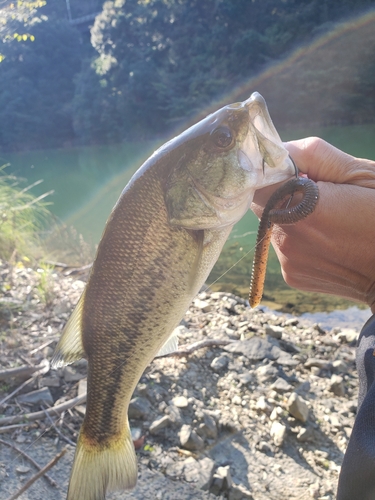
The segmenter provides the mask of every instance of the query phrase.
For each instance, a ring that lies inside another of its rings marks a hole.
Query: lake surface
[[[137,169],[161,143],[149,142],[145,143],[75,148],[61,150],[43,151],[13,154],[2,154],[0,164],[11,163],[7,171],[25,179],[24,184],[27,185],[43,178],[43,183],[33,189],[34,194],[38,195],[54,189],[54,194],[49,197],[51,203],[50,210],[69,226],[74,226],[87,242],[94,244],[98,243],[107,218],[123,188]],[[246,298],[248,291],[253,251],[258,223],[257,219],[250,211],[235,227],[218,262],[209,278],[209,282],[215,290],[232,291]],[[267,275],[265,293],[263,303],[272,308],[298,314],[319,311],[329,311],[352,306],[350,302],[335,298],[318,294],[307,294],[293,290],[284,284],[275,254],[271,252]],[[282,131],[281,136],[284,141],[314,135],[322,137],[344,151],[359,157],[375,159],[375,124],[332,127],[314,127],[303,129]],[[240,259],[239,263],[231,268]]]

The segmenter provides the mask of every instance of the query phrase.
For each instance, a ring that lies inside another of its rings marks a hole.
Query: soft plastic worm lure
[[[318,201],[319,195],[319,190],[317,184],[311,180],[306,178],[298,177],[289,181],[283,185],[272,194],[265,207],[260,221],[253,264],[249,296],[249,303],[252,308],[256,307],[260,302],[262,298],[266,271],[267,262],[273,226],[275,224],[293,224],[305,218],[313,212]],[[288,196],[292,198],[294,194],[300,192],[303,194],[303,198],[298,204],[292,207],[282,208],[278,208],[286,198]]]

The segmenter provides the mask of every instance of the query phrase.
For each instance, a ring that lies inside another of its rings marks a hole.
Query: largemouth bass
[[[88,377],[86,413],[79,436],[68,491],[68,500],[104,500],[107,491],[134,488],[137,478],[137,463],[128,422],[127,409],[134,390],[145,368],[160,351],[164,353],[176,347],[170,336],[208,276],[233,226],[248,210],[256,189],[287,179],[295,174],[295,168],[273,125],[264,100],[258,93],[254,93],[247,101],[226,106],[210,115],[161,147],[138,170],[123,191],[107,222],[86,287],[62,334],[53,361],[54,367],[86,357],[88,361]]]

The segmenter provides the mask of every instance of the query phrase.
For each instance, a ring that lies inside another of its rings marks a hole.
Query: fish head
[[[259,93],[253,93],[250,98],[243,102],[227,105],[187,130],[164,147],[173,164],[169,172],[166,184],[165,197],[170,224],[192,229],[222,228],[236,223],[249,208],[257,189],[288,179],[295,174],[295,167],[276,130],[269,115],[265,101]]]

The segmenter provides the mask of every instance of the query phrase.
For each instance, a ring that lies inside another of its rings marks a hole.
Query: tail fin
[[[104,500],[107,492],[111,491],[131,489],[135,487],[137,480],[137,461],[129,427],[127,425],[125,435],[120,438],[116,436],[111,445],[104,448],[88,442],[82,430],[78,440],[70,480],[67,500]]]

